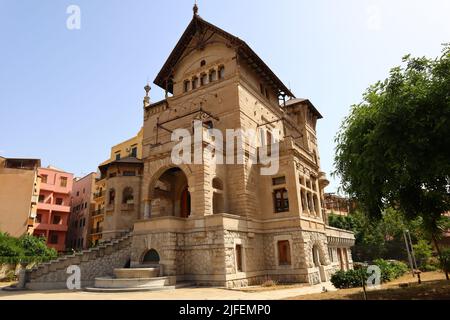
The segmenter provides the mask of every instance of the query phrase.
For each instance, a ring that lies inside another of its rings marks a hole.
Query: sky
[[[129,0],[0,0],[0,155],[7,157],[28,157],[41,159],[44,166],[51,165],[81,176],[97,170],[98,164],[108,158],[112,146],[135,135],[143,124],[142,100],[145,93],[143,88],[148,80],[152,82],[192,18],[193,0]],[[391,68],[400,65],[403,55],[439,57],[443,43],[450,42],[450,0],[397,0],[393,1],[357,0],[198,0],[199,12],[201,17],[246,41],[294,93],[298,97],[310,99],[324,117],[317,126],[322,170],[326,172],[331,182],[326,191],[335,192],[339,186],[339,180],[329,175],[333,171],[335,137],[352,104],[359,103],[366,88],[372,84],[387,77]],[[81,12],[79,28],[68,28],[67,22],[73,11],[66,12],[70,5],[77,5]],[[157,101],[163,98],[164,92],[152,84],[151,99]]]

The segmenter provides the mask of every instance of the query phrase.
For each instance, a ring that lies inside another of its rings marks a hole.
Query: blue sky
[[[44,165],[53,165],[80,176],[96,170],[98,164],[109,156],[110,147],[134,135],[142,124],[142,108],[143,88],[148,78],[152,81],[191,19],[193,0],[135,0],[131,1],[113,0],[0,0],[0,155],[11,157],[34,157],[42,159]],[[333,171],[334,137],[351,105],[360,101],[365,88],[378,80],[386,78],[390,68],[400,64],[403,54],[438,56],[443,42],[450,42],[450,0],[415,1],[335,0],[225,0],[199,0],[200,16],[245,40],[298,97],[309,98],[325,117],[318,124],[319,145],[323,170],[329,174]],[[66,29],[67,7],[74,4],[81,8],[81,30]],[[152,101],[163,98],[163,92],[153,85]],[[337,190],[338,182],[332,179],[328,192]]]

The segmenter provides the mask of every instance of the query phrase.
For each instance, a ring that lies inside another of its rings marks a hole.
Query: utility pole
[[[415,255],[411,238],[409,230],[406,230],[406,232],[408,236],[411,252],[412,259],[415,270],[414,273],[417,274],[418,278],[418,284],[421,284],[421,273],[419,269],[418,268],[416,260]]]
[[[412,260],[411,254],[407,237],[406,232],[405,230],[403,233],[404,235],[405,243],[408,256],[408,258],[412,273],[413,277],[415,277],[413,261]]]
[[[411,239],[409,230],[406,230],[406,232],[408,236],[410,246],[411,254],[414,266],[415,269],[419,269],[418,268],[414,252],[412,241]]]

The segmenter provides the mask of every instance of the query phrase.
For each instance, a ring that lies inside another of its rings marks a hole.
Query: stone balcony
[[[326,226],[326,233],[329,245],[341,246],[348,247],[354,246],[355,242],[355,237],[353,232],[346,230],[335,228],[328,226]]]

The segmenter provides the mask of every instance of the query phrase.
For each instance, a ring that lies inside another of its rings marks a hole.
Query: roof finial
[[[146,93],[145,97],[144,98],[144,108],[150,105],[150,100],[149,93],[151,89],[151,88],[148,82],[147,81],[147,85],[144,88],[144,89]]]
[[[196,0],[193,8],[194,17],[195,16],[199,15],[198,14],[198,7],[197,2]]]

